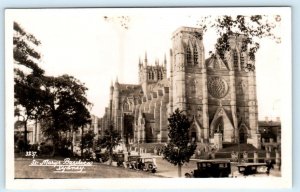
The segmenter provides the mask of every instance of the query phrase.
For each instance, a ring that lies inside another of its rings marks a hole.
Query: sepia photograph
[[[12,189],[111,189],[154,188],[284,188],[292,186],[292,131],[291,88],[292,84],[291,9],[287,7],[260,7],[210,8],[193,7],[187,8],[123,8],[5,9],[5,79],[6,185]]]

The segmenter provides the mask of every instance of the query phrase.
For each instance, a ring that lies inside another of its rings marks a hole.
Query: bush
[[[38,151],[38,144],[33,144],[29,146],[29,150],[32,151]]]
[[[48,145],[44,144],[45,145],[41,145],[40,148],[40,154],[43,155],[50,155],[53,151],[53,146],[52,145]]]

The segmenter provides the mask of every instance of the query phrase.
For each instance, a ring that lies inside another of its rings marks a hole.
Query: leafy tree
[[[205,32],[209,27],[216,29],[217,34],[219,37],[215,46],[216,52],[220,57],[220,58],[224,60],[226,52],[230,50],[229,41],[230,37],[234,36],[238,36],[242,35],[245,36],[242,47],[242,51],[249,51],[250,60],[255,61],[255,54],[258,50],[260,46],[259,39],[265,38],[269,38],[275,40],[276,44],[281,42],[281,38],[276,36],[276,28],[281,20],[281,17],[278,15],[274,16],[260,15],[252,15],[248,16],[244,15],[222,15],[224,16],[212,17],[205,17],[200,20],[198,24]],[[250,64],[246,66],[251,68],[253,71],[254,67]],[[213,51],[209,53],[214,57]]]
[[[86,93],[87,89],[84,84],[72,76],[64,75],[57,77],[43,75],[45,71],[38,66],[41,58],[40,53],[36,49],[41,43],[33,35],[26,32],[18,23],[14,22],[13,52],[15,66],[14,71],[15,116],[23,117],[24,127],[25,131],[24,138],[25,147],[28,142],[27,139],[27,124],[29,120],[41,121],[43,124],[44,133],[52,139],[55,147],[53,149],[53,154],[61,139],[61,134],[67,131],[72,131],[84,126],[90,122],[90,114],[88,109],[91,105],[86,97]]]
[[[43,89],[46,93],[45,102],[46,107],[45,112],[44,121],[46,122],[43,128],[44,133],[53,140],[55,147],[61,137],[61,133],[74,130],[84,126],[90,122],[90,114],[88,108],[91,104],[89,102],[86,97],[86,92],[87,88],[80,81],[73,77],[68,75],[63,75],[58,77],[45,77],[44,85]],[[55,152],[55,148],[54,147],[53,156]]]
[[[133,126],[134,117],[131,115],[129,115],[125,114],[124,117],[124,132],[123,132],[125,139],[125,143],[127,148],[127,152],[129,149],[129,140],[133,138],[134,131]]]
[[[112,162],[113,154],[113,149],[117,146],[118,146],[121,140],[121,137],[118,131],[116,130],[114,130],[113,125],[110,125],[110,127],[104,131],[104,135],[99,139],[99,143],[101,148],[106,148],[109,154],[109,159],[110,159],[109,163],[111,166]]]
[[[20,65],[25,66],[33,75],[38,76],[42,75],[45,71],[39,67],[38,64],[41,58],[41,54],[37,51],[36,52],[37,47],[42,43],[38,40],[37,40],[35,36],[27,32],[16,22],[14,22],[13,29],[14,29],[13,42],[13,53],[14,63]],[[15,69],[15,71],[20,71],[19,69]]]
[[[168,144],[163,148],[163,158],[165,159],[169,162],[173,164],[178,166],[178,176],[181,177],[181,169],[182,165],[186,162],[189,162],[191,156],[193,155],[195,150],[197,146],[193,141],[192,143],[190,136],[189,136],[191,124],[190,120],[189,120],[185,114],[184,114],[177,108],[174,113],[172,113],[170,117],[168,119],[169,123],[168,127],[169,131],[168,135],[170,139]]]
[[[81,157],[83,157],[83,149],[85,149],[93,147],[95,134],[93,131],[94,130],[89,130],[87,133],[83,134],[83,130],[82,129],[81,144]]]
[[[41,82],[41,78],[44,72],[38,65],[40,61],[41,57],[40,53],[36,51],[37,47],[41,44],[32,34],[28,33],[16,22],[14,22],[13,29],[14,29],[13,42],[14,73],[14,80],[15,116],[23,117],[22,121],[24,126],[24,149],[26,150],[28,145],[27,136],[27,125],[28,121],[34,119],[36,120],[42,107],[41,102],[42,94],[40,90]]]

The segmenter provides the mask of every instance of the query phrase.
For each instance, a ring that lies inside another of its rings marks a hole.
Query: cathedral
[[[139,73],[139,84],[123,84],[117,80],[111,84],[109,105],[106,109],[105,114],[102,119],[102,128],[107,128],[110,123],[121,133],[122,138],[134,143],[163,143],[168,141],[168,118],[170,114],[178,108],[183,111],[192,121],[192,125],[189,133],[192,139],[198,143],[214,144],[231,143],[245,143],[252,144],[255,148],[260,148],[260,135],[258,132],[258,112],[256,90],[256,80],[255,71],[249,71],[245,70],[248,63],[255,64],[250,59],[247,50],[242,49],[242,42],[245,37],[241,35],[234,35],[229,38],[230,50],[225,52],[223,60],[217,53],[206,59],[205,58],[205,48],[203,44],[203,32],[201,28],[183,27],[179,27],[172,35],[172,47],[170,50],[170,76],[167,77],[167,62],[166,55],[162,64],[158,61],[149,64],[146,53],[144,59],[138,63]]]

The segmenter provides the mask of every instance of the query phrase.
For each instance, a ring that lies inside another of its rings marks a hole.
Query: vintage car
[[[125,167],[128,168],[133,169],[137,169],[137,159],[141,157],[138,155],[131,155],[129,156],[128,157],[128,161],[125,162]]]
[[[138,169],[146,171],[150,171],[150,172],[154,173],[158,170],[157,169],[156,159],[151,157],[139,157],[137,160],[136,166],[137,168]]]
[[[242,163],[237,165],[238,170],[238,174],[235,174],[235,176],[243,175],[244,176],[254,175],[256,176],[260,174],[264,174],[262,175],[268,174],[269,169],[268,168],[267,163]]]
[[[186,177],[204,178],[208,178],[213,177],[213,178],[224,177],[229,177],[229,176],[231,173],[231,167],[230,160],[226,160],[220,159],[221,160],[215,159],[211,160],[199,160],[197,163],[197,169],[196,169],[190,173],[186,173],[185,176]]]
[[[109,156],[108,152],[103,152],[97,151],[96,154],[96,160],[94,161],[98,162],[103,163],[109,160]]]
[[[125,155],[122,153],[114,153],[112,159],[113,161],[117,162],[117,166],[122,166],[124,161],[125,161]]]

